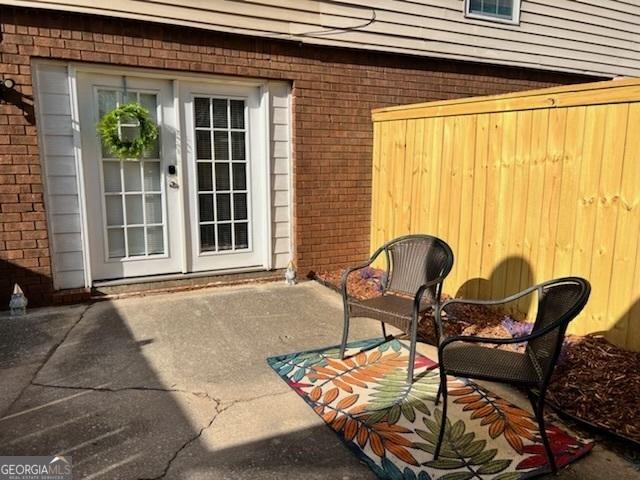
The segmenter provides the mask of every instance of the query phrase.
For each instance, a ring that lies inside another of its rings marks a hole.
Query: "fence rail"
[[[374,135],[371,249],[400,234],[426,232],[447,240],[456,254],[456,265],[445,285],[445,291],[453,295],[487,298],[504,296],[546,279],[567,275],[579,275],[591,280],[593,291],[587,307],[570,329],[575,333],[603,332],[614,344],[640,351],[640,115],[640,80],[624,80],[563,87],[499,96],[439,102],[374,110]],[[529,314],[527,303],[516,307],[520,314]]]

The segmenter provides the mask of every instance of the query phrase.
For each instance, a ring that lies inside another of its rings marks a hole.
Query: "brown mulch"
[[[625,351],[613,345],[601,336],[568,336],[548,391],[548,398],[560,409],[577,418],[640,444],[640,353]],[[504,313],[480,306],[463,305],[451,310],[444,328],[446,336],[464,334],[492,337],[511,337],[510,333],[503,325]],[[349,276],[348,289],[349,295],[361,299],[371,298],[380,294],[380,271],[371,270],[362,275],[357,272]],[[428,313],[419,325],[418,340],[431,344],[435,342],[433,319]],[[316,274],[315,279],[332,289],[339,290],[342,271],[334,270]]]
[[[549,388],[549,398],[559,405],[567,413],[622,436],[640,443],[640,353],[623,350],[613,345],[601,336],[569,337],[562,361],[555,370],[553,380]]]

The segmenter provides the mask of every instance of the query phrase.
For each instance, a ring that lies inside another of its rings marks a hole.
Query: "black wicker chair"
[[[340,354],[344,358],[351,317],[364,317],[379,320],[382,325],[383,336],[387,339],[385,323],[389,323],[410,334],[410,350],[407,381],[412,384],[417,334],[417,327],[420,315],[433,305],[440,302],[443,281],[451,270],[454,259],[453,252],[447,243],[440,239],[427,235],[407,235],[393,240],[380,247],[365,264],[347,269],[342,276],[342,292],[344,308],[344,326]],[[371,265],[383,251],[386,257],[387,271],[381,296],[362,301],[350,298],[347,293],[347,281],[350,274]]]
[[[576,277],[566,277],[542,283],[502,300],[488,301],[455,299],[444,303],[436,310],[436,322],[442,337],[442,313],[456,304],[497,305],[512,302],[520,298],[538,292],[538,306],[536,318],[530,335],[507,339],[489,338],[473,336],[454,336],[444,339],[439,345],[440,386],[436,400],[436,406],[442,394],[443,400],[443,412],[438,441],[435,451],[434,459],[438,458],[445,432],[447,408],[447,374],[517,385],[525,388],[536,417],[547,458],[552,471],[556,472],[557,468],[546,433],[543,414],[545,393],[558,358],[568,324],[578,315],[588,301],[591,286],[586,280]],[[527,343],[524,353],[493,348],[479,344],[499,345]],[[537,395],[532,394],[532,389],[537,390]]]

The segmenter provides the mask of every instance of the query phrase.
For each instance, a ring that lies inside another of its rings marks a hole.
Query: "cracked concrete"
[[[341,331],[341,304],[338,296],[313,282],[289,288],[279,284],[227,288],[111,301],[82,306],[35,310],[22,318],[0,317],[0,455],[71,455],[76,479],[234,479],[374,479],[373,475],[322,421],[267,365],[265,357],[337,344]],[[558,477],[569,479],[607,478],[612,471],[618,479],[640,477],[632,467],[618,456],[599,446],[591,456],[563,471]],[[369,338],[380,333],[377,322],[353,321],[352,338]],[[515,403],[526,402],[508,389],[501,393]],[[422,344],[419,349],[433,358],[433,348]]]
[[[211,290],[104,302],[86,306],[39,310],[21,318],[0,317],[3,350],[0,359],[0,381],[4,387],[0,396],[0,453],[7,455],[50,454],[58,453],[72,455],[75,478],[177,479],[196,478],[299,478],[302,467],[310,478],[374,478],[369,472],[298,397],[271,371],[265,360],[268,356],[338,343],[340,332],[340,304],[332,293],[311,282],[290,289],[276,284]],[[364,322],[354,326],[353,337],[365,338],[379,333],[374,323]]]

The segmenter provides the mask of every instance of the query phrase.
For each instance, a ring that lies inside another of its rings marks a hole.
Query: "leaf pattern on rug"
[[[424,463],[424,465],[441,470],[466,469],[439,478],[443,480],[480,478],[484,475],[493,475],[501,473],[511,465],[512,460],[506,459],[496,459],[498,449],[487,449],[487,441],[483,439],[477,440],[475,432],[466,432],[466,425],[462,420],[458,420],[453,424],[447,418],[443,441],[439,458]],[[442,411],[436,408],[433,419],[424,416],[423,421],[428,430],[416,429],[416,433],[428,443],[416,443],[416,447],[433,454],[436,446],[442,420]],[[518,478],[519,474],[511,471],[512,478]],[[505,480],[509,477],[503,476],[501,480]]]
[[[336,402],[340,393],[339,387],[332,387],[324,393],[321,386],[315,386],[308,395],[309,400],[314,403],[314,411],[322,417],[324,421],[336,431],[342,433],[346,441],[355,441],[363,449],[367,444],[375,454],[383,459],[389,452],[406,463],[415,466],[420,465],[408,449],[413,447],[413,443],[402,435],[413,432],[409,429],[384,422],[373,423],[369,421],[369,415],[365,413],[365,405],[354,406],[359,397],[358,393],[349,395]]]
[[[329,382],[348,393],[353,393],[354,387],[368,389],[368,382],[374,382],[395,369],[406,368],[408,357],[402,355],[400,351],[392,351],[386,354],[379,350],[373,350],[369,352],[362,351],[350,357],[340,360],[329,357],[325,357],[323,364],[316,364],[312,366],[308,377],[311,381],[324,380],[323,385]]]
[[[515,451],[520,454],[524,453],[524,440],[535,441],[538,433],[538,429],[536,421],[532,414],[512,404],[472,382],[458,382],[463,384],[447,391],[449,395],[455,397],[454,403],[463,404],[463,411],[471,411],[471,420],[481,419],[480,425],[488,427],[489,436],[494,439],[502,435]]]
[[[372,401],[366,406],[372,413],[368,421],[375,423],[385,418],[389,424],[396,424],[403,417],[410,422],[414,422],[419,411],[428,416],[431,411],[424,400],[434,401],[437,393],[439,382],[439,375],[437,371],[427,371],[416,378],[412,385],[408,385],[406,368],[398,368],[379,379],[372,388],[375,392],[371,394]]]
[[[348,344],[347,359],[339,360],[339,348],[332,347],[328,349],[277,356],[268,360],[270,365],[361,458],[379,478],[387,480],[513,480],[533,477],[546,472],[546,460],[534,416],[467,379],[449,379],[449,412],[445,427],[445,436],[440,458],[434,462],[433,455],[442,419],[441,409],[433,407],[439,383],[437,364],[427,357],[418,354],[415,366],[415,382],[409,387],[406,382],[408,353],[405,345],[396,340],[371,339]],[[563,466],[581,457],[592,448],[592,443],[575,438],[553,425],[547,427],[558,465]]]

